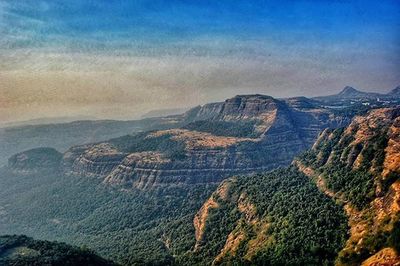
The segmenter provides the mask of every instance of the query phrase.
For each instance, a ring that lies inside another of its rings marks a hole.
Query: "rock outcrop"
[[[73,147],[63,155],[63,169],[66,173],[102,177],[106,183],[121,185],[127,187],[149,188],[155,185],[174,183],[193,183],[218,182],[227,177],[236,174],[246,174],[273,169],[279,166],[290,164],[293,157],[311,145],[321,130],[327,127],[334,128],[348,124],[350,120],[348,117],[335,115],[331,110],[313,106],[312,101],[305,98],[301,98],[287,102],[261,95],[239,95],[224,102],[208,104],[190,110],[182,116],[183,128],[148,132],[133,136],[128,136],[96,144]]]
[[[302,250],[310,253],[305,257],[316,256],[320,259],[329,253],[330,264],[343,265],[400,265],[399,253],[400,225],[400,107],[371,110],[367,115],[355,117],[346,128],[324,130],[310,150],[294,160],[291,167],[255,176],[241,177],[234,177],[224,180],[217,189],[198,211],[193,220],[196,242],[193,251],[194,256],[211,253],[213,257],[211,264],[254,264],[278,257],[289,246],[296,246],[296,250],[307,244],[294,239],[299,235],[306,235],[306,227],[316,226],[311,238],[315,246]],[[325,236],[329,231],[336,236],[336,243],[324,251],[322,247],[327,239],[335,239]],[[294,206],[299,204],[301,221],[293,218],[297,213]],[[317,231],[322,233],[320,242],[316,241]],[[290,236],[281,243],[278,238],[286,235]],[[314,217],[309,213],[314,211],[319,214]],[[328,210],[333,211],[328,214],[320,214]],[[307,223],[306,217],[311,217],[311,221]],[[321,202],[315,205],[318,197]],[[297,234],[287,233],[292,230]],[[317,186],[320,192],[315,192]],[[319,265],[314,262],[309,265]]]
[[[343,131],[325,130],[314,145],[312,150],[303,158],[295,161],[298,169],[316,181],[317,186],[329,196],[344,204],[344,208],[349,219],[350,235],[344,248],[340,253],[339,265],[346,265],[351,262],[360,263],[364,260],[363,265],[390,265],[381,263],[388,263],[399,258],[393,247],[398,238],[396,229],[400,224],[400,108],[384,108],[371,111],[368,115],[355,117],[350,125]],[[344,174],[348,175],[342,181],[337,180]],[[340,168],[345,169],[347,173],[339,173]]]

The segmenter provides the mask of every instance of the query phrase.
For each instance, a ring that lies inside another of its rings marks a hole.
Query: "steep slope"
[[[373,110],[368,115],[355,117],[348,127],[324,131],[310,150],[293,161],[293,165],[289,168],[276,170],[265,174],[247,177],[236,177],[225,180],[207,201],[203,205],[194,218],[196,244],[191,255],[193,261],[201,261],[214,264],[240,264],[249,263],[267,265],[360,265],[399,265],[400,259],[400,107]],[[345,213],[349,229],[347,235]]]
[[[235,177],[225,180],[207,201],[203,205],[194,218],[196,244],[189,258],[193,261],[201,261],[200,264],[227,265],[319,265],[331,265],[344,243],[346,236],[346,222],[344,212],[327,196],[320,192],[310,179],[295,168],[291,167],[249,177]]]
[[[308,147],[313,143],[321,130],[327,127],[334,128],[348,124],[350,120],[346,115],[336,115],[330,110],[307,105],[305,98],[290,102],[280,101],[268,96],[258,95],[240,95],[220,103],[214,103],[192,109],[183,115],[182,128],[141,133],[110,140],[106,142],[89,145],[73,147],[64,154],[63,168],[66,173],[101,177],[106,183],[122,185],[128,187],[149,188],[155,185],[174,183],[196,183],[219,182],[224,178],[234,174],[242,174],[268,170],[290,163],[294,156]]]
[[[194,229],[191,222],[196,211],[200,208],[202,204],[217,187],[213,184],[201,184],[190,186],[178,186],[162,187],[144,191],[136,189],[124,191],[103,184],[97,178],[84,178],[72,176],[65,176],[55,171],[22,172],[0,168],[0,235],[11,234],[24,234],[40,239],[55,240],[78,246],[86,246],[100,255],[123,265],[172,265],[176,257],[181,256],[195,244]]]
[[[0,168],[0,234],[19,233],[45,239],[58,240],[77,245],[87,245],[100,254],[125,265],[146,264],[173,264],[192,265],[249,263],[267,265],[332,265],[341,249],[340,263],[348,265],[363,263],[367,265],[382,261],[397,262],[397,252],[395,243],[399,243],[395,213],[398,204],[396,182],[398,178],[398,108],[376,110],[367,116],[357,117],[346,130],[327,131],[322,134],[311,151],[296,161],[296,165],[261,175],[232,177],[223,182],[213,195],[218,185],[210,179],[194,180],[194,185],[180,185],[189,181],[177,180],[183,173],[174,175],[173,170],[183,172],[186,168],[156,168],[178,166],[183,162],[188,162],[187,153],[188,146],[194,152],[207,151],[210,162],[214,158],[204,146],[217,146],[228,151],[233,143],[256,144],[246,153],[250,162],[269,154],[260,152],[263,141],[258,139],[274,136],[279,140],[279,125],[285,125],[307,136],[319,128],[294,123],[295,114],[313,117],[309,122],[319,126],[318,121],[338,125],[346,121],[302,98],[272,102],[266,97],[277,112],[271,125],[256,119],[267,111],[244,117],[235,113],[236,123],[255,123],[254,130],[248,133],[231,132],[228,136],[217,127],[201,125],[199,131],[185,128],[147,132],[99,143],[73,147],[59,162],[57,151],[48,150],[56,156],[45,156],[38,150],[28,151],[14,157],[8,168]],[[225,116],[222,108],[207,121],[230,124],[232,116]],[[154,174],[155,182],[149,183],[148,172],[162,173],[169,169],[167,180],[160,179]],[[337,152],[345,162],[357,167],[348,168],[334,161],[336,152],[339,148],[346,152]],[[376,202],[384,206],[368,220],[369,207]],[[106,179],[116,169],[129,172],[120,175],[121,179]],[[131,188],[125,191],[102,183],[114,182]],[[278,115],[286,110],[291,116],[287,123],[276,123],[285,119]],[[48,163],[62,166],[46,172]],[[363,171],[363,162],[372,162],[367,171]],[[236,108],[243,106],[243,100],[234,100]],[[120,163],[125,160],[131,160],[125,170]],[[356,240],[361,236],[360,243],[352,243],[348,238]],[[143,179],[135,179],[132,169]],[[387,136],[387,141],[380,140],[378,136]],[[269,130],[255,130],[260,125]],[[346,217],[349,210],[356,215]],[[321,177],[324,173],[334,178]],[[386,217],[383,222],[376,217]],[[342,138],[341,144],[334,144]],[[139,171],[147,171],[143,176]],[[132,166],[131,162],[141,163]],[[375,176],[374,170],[381,174]]]
[[[98,256],[89,250],[73,247],[63,243],[37,240],[21,235],[7,235],[5,236],[0,236],[0,265],[8,266],[29,265],[46,265],[53,266],[51,265],[90,266],[110,266],[115,264]]]
[[[365,260],[364,265],[373,265],[381,260],[384,262],[394,260],[400,261],[397,254],[399,250],[400,202],[400,108],[376,109],[366,116],[356,117],[346,130],[327,130],[323,132],[311,150],[295,163],[302,171],[314,179],[322,191],[343,204],[349,220],[350,236],[340,254],[338,264],[356,265]]]

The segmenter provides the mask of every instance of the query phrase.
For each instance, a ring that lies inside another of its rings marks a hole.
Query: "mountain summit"
[[[352,87],[348,86],[344,87],[343,90],[337,95],[344,96],[355,96],[360,94],[364,94],[364,92],[359,91]]]
[[[295,155],[312,145],[321,130],[327,127],[334,128],[347,125],[351,119],[345,115],[337,115],[330,110],[308,105],[305,109],[304,99],[284,101],[263,95],[238,95],[223,102],[206,104],[192,109],[183,115],[183,122],[179,127],[125,136],[100,143],[73,147],[64,154],[62,165],[65,173],[101,177],[106,183],[122,185],[126,187],[150,188],[155,185],[177,183],[216,183],[231,175],[252,173],[258,171],[266,171],[281,166],[289,164]]]
[[[400,96],[400,86],[398,86],[387,94],[391,95],[395,95]]]
[[[346,101],[375,100],[379,99],[383,99],[388,100],[392,102],[397,102],[400,95],[400,85],[388,93],[367,92],[358,90],[350,86],[345,86],[342,91],[336,94],[332,95],[325,96],[321,96],[313,98],[315,100],[330,104],[335,103]]]

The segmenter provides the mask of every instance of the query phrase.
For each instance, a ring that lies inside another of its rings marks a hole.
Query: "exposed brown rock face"
[[[314,145],[313,150],[316,155],[316,160],[312,164],[298,161],[294,163],[300,171],[314,179],[319,188],[328,195],[335,198],[344,204],[344,208],[349,218],[350,236],[340,255],[342,260],[338,261],[338,265],[347,265],[348,258],[364,260],[363,265],[399,265],[399,258],[395,250],[390,247],[392,240],[388,238],[399,224],[400,216],[400,108],[386,108],[371,111],[368,115],[355,117],[351,123],[342,134],[338,135],[328,130],[324,131]],[[323,167],[329,167],[338,162],[351,171],[362,170],[370,174],[373,184],[373,189],[370,201],[362,208],[354,206],[351,201],[344,196],[343,192],[327,188],[324,178],[328,175],[322,171]],[[330,147],[328,155],[321,147]]]
[[[251,261],[252,257],[260,250],[273,240],[266,233],[270,224],[265,217],[261,217],[257,213],[257,208],[250,200],[246,192],[238,192],[235,186],[236,180],[236,176],[223,181],[217,189],[203,205],[199,211],[195,215],[193,222],[195,229],[196,244],[194,248],[194,252],[199,251],[206,240],[206,227],[210,221],[210,214],[219,208],[224,208],[228,205],[238,210],[241,216],[235,223],[234,229],[227,236],[224,244],[222,248],[212,261],[212,265],[217,265],[222,264],[231,258],[235,257],[241,245],[247,245],[247,250],[243,256],[246,260]]]
[[[396,265],[400,263],[395,241],[398,241],[398,232],[400,224],[400,174],[396,162],[400,155],[398,147],[400,108],[375,109],[367,115],[354,118],[349,126],[344,129],[323,131],[311,150],[312,160],[306,155],[294,160],[293,164],[301,172],[312,179],[320,190],[343,205],[345,213],[348,218],[348,239],[342,239],[343,246],[338,246],[336,252],[340,252],[336,261],[336,265]],[[228,264],[233,261],[244,260],[251,263],[257,256],[268,248],[275,245],[277,241],[269,230],[275,226],[274,220],[266,214],[262,215],[259,211],[262,199],[256,202],[257,197],[248,197],[250,191],[262,191],[261,186],[264,182],[259,180],[255,186],[251,181],[251,177],[246,178],[246,183],[238,185],[240,178],[233,177],[224,181],[217,190],[203,205],[196,215],[193,222],[196,230],[196,242],[194,254],[202,252],[207,249],[208,242],[220,241],[220,248],[214,254],[212,264]],[[346,176],[356,180],[352,185],[343,189],[333,186],[330,178],[342,168],[349,172],[356,174]],[[217,231],[224,236],[222,240],[215,237],[212,229],[220,223],[230,230],[224,231]],[[359,205],[353,203],[353,199],[348,196],[356,197],[364,193],[369,197],[367,202]],[[365,182],[374,184],[369,187],[373,190],[364,192]],[[229,214],[235,213],[233,209],[238,215],[231,219]],[[265,194],[263,199],[268,200],[269,194]],[[270,205],[272,214],[274,207]]]
[[[107,143],[99,143],[101,144],[87,145],[73,147],[66,152],[63,157],[62,164],[63,169],[68,173],[72,173],[80,175],[99,177],[105,176],[117,166],[118,166],[127,154],[119,151],[111,145]]]
[[[384,169],[382,175],[386,178],[390,172],[400,172],[400,122],[400,118],[396,118],[392,125],[391,126],[388,131],[388,135],[389,139],[388,144],[385,151],[386,153],[384,164]]]
[[[236,202],[237,207],[243,217],[239,221],[238,219],[236,227],[228,236],[224,246],[213,262],[214,265],[222,264],[227,258],[236,256],[241,244],[246,241],[248,247],[246,252],[243,257],[250,262],[252,257],[260,250],[267,245],[267,244],[271,239],[266,232],[269,227],[269,222],[264,218],[260,218],[257,214],[256,206],[251,202],[245,192],[242,192]],[[244,229],[245,227],[249,228],[251,233]]]
[[[106,183],[122,185],[128,187],[149,188],[153,186],[171,183],[189,183],[220,182],[223,178],[236,174],[244,174],[268,170],[290,163],[294,156],[311,145],[321,130],[327,127],[338,127],[349,123],[349,119],[341,116],[336,116],[330,111],[326,109],[315,108],[303,98],[293,99],[289,102],[280,101],[268,96],[258,95],[243,95],[229,99],[222,103],[216,103],[210,104],[190,110],[182,116],[182,121],[188,124],[198,121],[203,121],[208,132],[204,132],[202,128],[197,129],[174,129],[150,132],[136,146],[160,139],[164,141],[175,141],[173,146],[182,145],[181,156],[172,156],[169,152],[169,148],[162,149],[151,147],[136,149],[123,149],[111,141],[98,144],[74,147],[65,153],[63,161],[63,168],[66,173],[96,176],[104,179]],[[246,123],[251,125],[253,133],[247,137],[234,137],[239,134],[234,130],[241,130],[240,123]],[[229,132],[220,131],[224,125],[236,125],[240,125]]]
[[[362,266],[399,266],[400,264],[400,257],[398,253],[392,248],[384,248],[366,260],[362,263]]]
[[[229,200],[229,192],[231,184],[231,180],[226,180],[221,183],[216,192],[214,192],[212,196],[205,202],[201,208],[196,214],[194,218],[193,222],[195,229],[195,235],[196,241],[195,250],[197,250],[203,240],[204,233],[207,220],[210,210],[215,209],[219,207],[218,201],[221,200],[225,201]]]

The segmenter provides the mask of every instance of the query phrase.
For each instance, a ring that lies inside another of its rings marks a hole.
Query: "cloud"
[[[170,56],[145,56],[93,53],[61,53],[37,50],[26,50],[8,56],[2,65],[3,69],[0,73],[0,91],[7,109],[15,109],[14,118],[31,115],[33,110],[40,116],[56,116],[64,114],[78,115],[83,113],[100,117],[115,118],[133,118],[149,110],[182,106],[192,106],[212,101],[222,100],[236,94],[251,93],[261,93],[279,97],[302,95],[310,96],[332,93],[339,90],[346,85],[353,85],[364,89],[387,90],[400,83],[397,68],[384,54],[378,54],[368,59],[368,55],[338,51],[332,54],[324,53],[317,49],[313,52],[304,50],[299,55],[299,51],[281,51],[274,49],[270,55],[238,54],[219,56],[174,55]]]
[[[333,7],[321,1],[310,7],[308,1],[300,1],[295,5],[273,5],[262,6],[260,1],[251,6],[245,1],[237,5],[222,1],[215,5],[195,4],[184,4],[172,1],[121,1],[119,5],[109,2],[55,1],[0,1],[0,120],[16,120],[47,116],[90,115],[106,118],[134,118],[149,110],[181,106],[190,106],[223,99],[245,93],[261,93],[279,97],[302,95],[310,96],[334,93],[346,85],[351,85],[365,90],[386,91],[400,84],[400,44],[393,13],[398,7],[375,9],[377,13],[386,15],[382,23],[369,16],[373,8],[347,4],[342,7],[337,2]],[[365,10],[369,11],[358,15],[359,10]]]

